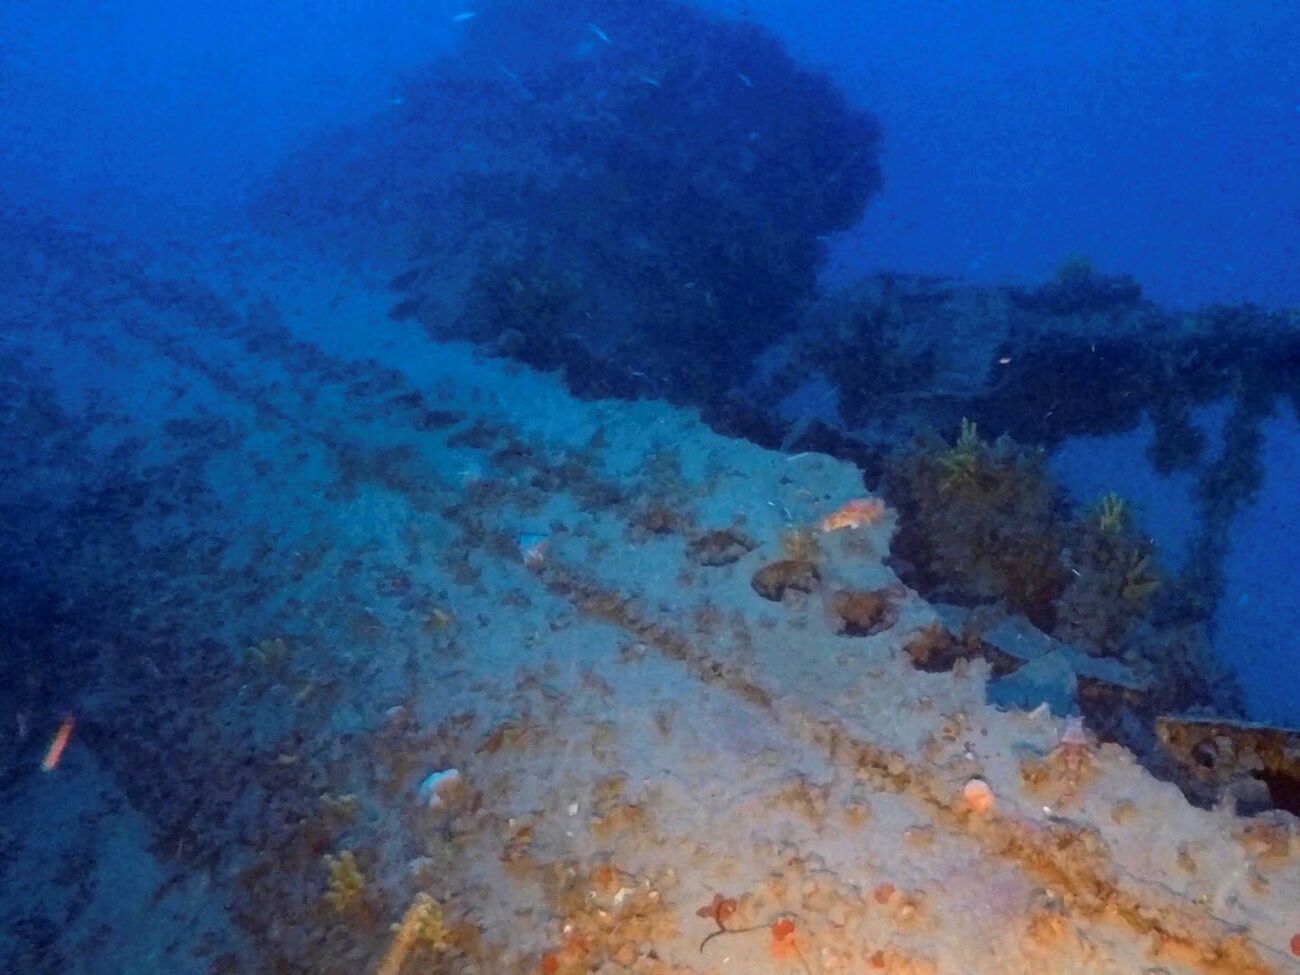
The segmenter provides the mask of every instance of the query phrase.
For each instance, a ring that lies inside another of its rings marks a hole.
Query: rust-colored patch
[[[815,591],[818,586],[820,577],[816,564],[806,560],[783,559],[767,564],[756,571],[751,580],[751,587],[763,598],[779,603],[790,592],[807,594]]]
[[[727,565],[735,562],[756,547],[754,542],[740,533],[731,529],[720,529],[706,532],[692,539],[687,546],[687,555],[695,562],[701,565],[714,567]]]
[[[891,628],[898,620],[898,606],[900,594],[895,587],[873,590],[838,590],[832,596],[830,602],[831,617],[830,622],[833,630],[842,636],[860,637],[871,636]]]

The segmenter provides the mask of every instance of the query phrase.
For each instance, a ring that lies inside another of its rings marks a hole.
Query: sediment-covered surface
[[[387,295],[371,284],[280,256],[255,241],[228,242],[217,260],[145,253],[132,262],[85,235],[14,222],[4,236],[5,600],[3,813],[6,971],[697,973],[1291,972],[1297,969],[1300,838],[1293,816],[1201,808],[1077,722],[987,704],[992,663],[947,651],[951,621],[902,584],[885,562],[900,515],[866,494],[857,468],[820,454],[789,457],[716,435],[689,413],[655,402],[574,401],[558,380],[431,339],[386,317]],[[37,771],[46,743],[65,712],[77,717],[71,746],[54,772]],[[146,917],[173,937],[131,938],[133,920]]]

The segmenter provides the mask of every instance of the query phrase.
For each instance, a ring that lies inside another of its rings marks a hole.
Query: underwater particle
[[[823,533],[827,533],[847,528],[868,527],[877,523],[883,518],[887,510],[885,503],[879,498],[854,498],[819,521],[818,526]]]
[[[42,772],[51,772],[57,767],[68,744],[75,726],[75,718],[70,715],[65,715],[46,752],[41,764]]]
[[[458,791],[462,784],[462,776],[458,769],[452,768],[431,773],[418,786],[418,794],[421,801],[431,809],[438,810],[446,807],[454,794]]]
[[[963,798],[968,809],[977,815],[984,815],[990,812],[995,806],[995,799],[993,791],[986,781],[977,777],[969,780],[963,788]]]

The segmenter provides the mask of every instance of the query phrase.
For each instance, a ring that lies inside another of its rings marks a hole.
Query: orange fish
[[[49,746],[41,765],[42,771],[47,772],[53,771],[57,766],[68,744],[75,725],[75,719],[69,715],[64,717],[60,726]]]
[[[819,529],[823,532],[830,532],[846,528],[854,528],[874,525],[883,518],[887,510],[885,503],[879,497],[851,499],[819,522]]]

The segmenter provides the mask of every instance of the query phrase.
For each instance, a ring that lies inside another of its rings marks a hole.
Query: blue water
[[[1221,300],[1286,305],[1300,300],[1300,67],[1300,9],[1284,0],[1241,5],[1224,0],[1122,4],[1093,0],[1055,0],[1043,3],[789,3],[760,0],[709,5],[732,15],[742,10],[777,33],[801,61],[826,69],[851,97],[880,116],[886,130],[886,192],[870,207],[860,231],[843,240],[830,273],[849,277],[864,267],[963,275],[991,281],[1041,279],[1068,256],[1085,255],[1104,271],[1132,273],[1159,300],[1183,306]],[[0,117],[6,135],[0,181],[79,220],[178,225],[236,206],[241,192],[309,131],[358,119],[391,100],[398,78],[456,40],[449,2],[225,4],[181,7],[159,0],[115,5],[14,3],[0,10],[4,62]]]

